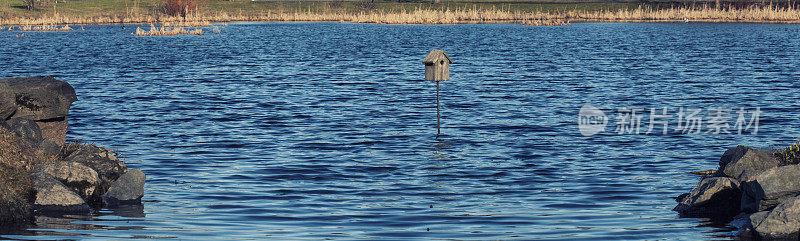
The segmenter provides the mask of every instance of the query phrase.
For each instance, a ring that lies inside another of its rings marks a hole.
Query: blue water
[[[79,99],[70,110],[68,139],[92,143],[122,152],[129,168],[140,168],[148,175],[143,205],[117,210],[101,210],[89,216],[39,217],[33,226],[2,231],[0,237],[11,239],[310,239],[427,239],[562,239],[670,239],[703,240],[731,239],[731,228],[701,219],[680,219],[672,210],[675,196],[692,188],[700,178],[688,172],[715,168],[722,151],[739,144],[760,147],[785,146],[799,137],[800,25],[767,24],[583,23],[560,27],[538,27],[504,24],[429,26],[375,25],[331,23],[244,23],[221,27],[222,34],[168,37],[133,37],[133,26],[85,26],[86,31],[59,33],[31,32],[14,39],[15,32],[0,31],[0,77],[50,75],[74,85]],[[675,132],[679,108],[731,108],[730,134]],[[431,49],[444,49],[455,62],[450,68],[451,80],[441,83],[442,135],[436,138],[435,83],[424,81],[422,60]],[[598,107],[610,118],[604,132],[586,138],[578,130],[578,111],[585,103]],[[642,133],[615,133],[619,108],[643,108]],[[671,133],[645,135],[650,108],[669,107]],[[758,133],[750,129],[739,135],[733,127],[739,109],[760,110]]]

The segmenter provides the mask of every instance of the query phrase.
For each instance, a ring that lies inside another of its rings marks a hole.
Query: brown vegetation
[[[71,31],[74,30],[67,25],[63,27],[52,26],[48,25],[34,26],[27,25],[25,26],[20,26],[19,25],[18,30],[23,31]],[[9,28],[10,32],[12,28]]]
[[[154,25],[150,25],[150,30],[146,31],[142,29],[137,27],[136,32],[132,35],[139,36],[171,36],[184,34],[193,35],[203,35],[204,33],[202,29],[198,28],[191,30],[187,28],[180,27],[176,28],[162,27],[155,27]]]
[[[800,10],[788,7],[765,6],[761,7],[754,6],[742,8],[718,8],[706,5],[693,8],[673,8],[659,9],[648,7],[641,7],[633,9],[603,10],[534,11],[525,11],[491,8],[486,9],[480,8],[434,9],[419,7],[412,10],[378,10],[353,12],[328,10],[306,10],[300,9],[246,13],[213,12],[191,13],[183,17],[163,15],[131,14],[127,16],[71,16],[55,14],[32,19],[26,18],[0,18],[0,25],[26,25],[30,26],[64,24],[111,24],[115,23],[136,24],[161,24],[167,27],[193,27],[210,26],[214,22],[254,21],[267,22],[273,21],[282,22],[304,21],[321,22],[338,22],[396,24],[449,24],[472,23],[519,23],[529,25],[565,25],[573,22],[665,22],[674,21],[725,22],[751,22],[796,23],[800,22]]]
[[[208,27],[212,26],[211,22],[207,20],[202,20],[190,19],[187,21],[169,22],[165,22],[161,25],[164,27]]]
[[[703,6],[695,9],[683,8],[657,9],[645,8],[641,7],[633,10],[617,11],[600,11],[590,12],[586,11],[576,13],[568,12],[566,17],[586,21],[610,21],[623,22],[634,21],[641,22],[664,21],[681,21],[718,22],[762,22],[785,23],[795,23],[800,22],[800,10],[793,8],[786,8],[771,6],[760,7],[754,6],[742,8],[726,8],[720,9],[710,6]]]

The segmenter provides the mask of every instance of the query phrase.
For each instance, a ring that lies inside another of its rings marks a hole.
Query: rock
[[[728,149],[721,157],[719,163],[718,175],[724,174],[724,176],[735,178],[742,181],[748,181],[744,178],[753,177],[759,173],[769,169],[783,165],[786,165],[773,156],[774,150],[767,150],[755,149],[744,146],[736,146],[738,147]]]
[[[798,240],[798,233],[800,229],[800,197],[793,197],[785,200],[774,208],[763,220],[755,225],[755,230],[759,237],[766,239],[775,239]]]
[[[108,205],[113,207],[122,204],[133,204],[140,203],[144,193],[145,174],[140,169],[130,169],[111,185],[107,192],[103,195],[103,199]]]
[[[8,120],[4,123],[0,123],[0,128],[6,128],[13,131],[13,132],[26,141],[32,146],[41,151],[46,156],[54,156],[60,153],[61,146],[49,139],[43,139],[42,133],[39,124],[32,120],[25,118],[16,118]]]
[[[44,172],[38,171],[33,171],[30,175],[37,193],[34,205],[36,212],[43,213],[49,213],[53,212],[60,213],[85,213],[89,211],[89,207],[82,198],[50,175]]]
[[[28,141],[32,145],[37,146],[42,140],[42,134],[38,124],[32,120],[25,118],[17,118],[6,121],[6,123],[11,130],[19,136]]]
[[[684,199],[690,195],[690,193],[684,193],[682,194],[681,194],[676,197],[673,198],[676,200],[676,202],[681,203]]]
[[[0,153],[0,163],[5,164],[13,168],[20,168],[26,171],[30,171],[37,164],[47,160],[43,154],[32,146],[29,142],[18,136],[18,135],[8,128],[0,127]]]
[[[74,89],[68,83],[56,80],[51,77],[28,77],[22,78],[0,79],[0,115],[8,115],[9,110],[7,106],[12,105],[16,108],[13,113],[4,119],[26,118],[36,121],[41,130],[43,138],[53,141],[60,146],[64,144],[66,135],[67,121],[66,119],[71,103],[77,100]]]
[[[34,120],[38,121],[58,118],[67,116],[71,103],[77,100],[76,94],[72,86],[65,82],[56,80],[52,77],[25,77],[23,78],[0,79],[0,87],[5,93],[1,96],[13,96],[13,103],[17,107],[16,112],[11,118],[25,117],[30,116]]]
[[[46,163],[37,169],[49,174],[79,195],[85,200],[89,199],[93,195],[96,188],[100,183],[99,177],[96,171],[80,163],[74,162],[57,162],[53,163]]]
[[[66,132],[68,128],[68,119],[65,117],[59,118],[45,120],[41,120],[36,122],[41,130],[42,135],[45,140],[51,141],[59,146],[63,146],[66,140]]]
[[[85,165],[91,168],[97,172],[100,178],[101,182],[109,185],[120,177],[127,169],[124,163],[111,153],[107,149],[91,145],[81,145],[80,147],[65,158],[64,161],[69,162],[77,162]],[[102,192],[106,192],[103,188]]]
[[[0,120],[5,120],[7,119],[15,113],[17,109],[16,105],[14,102],[14,95],[8,90],[0,90]]]
[[[739,145],[737,146],[726,150],[720,158],[719,165],[720,167],[724,167],[729,163],[734,160],[737,160],[741,158],[747,151],[751,149],[752,148],[745,146]]]
[[[681,217],[702,217],[722,219],[731,218],[739,212],[740,204],[741,192],[738,181],[732,178],[724,177],[713,177],[704,179],[685,197],[681,201],[673,210],[678,212]]]
[[[87,166],[96,171],[100,180],[100,183],[94,191],[92,196],[87,199],[92,206],[102,206],[102,195],[108,190],[112,183],[128,170],[124,163],[111,153],[107,149],[91,145],[83,145],[79,144],[74,146],[77,148],[63,160],[66,162],[76,162]]]
[[[758,225],[769,213],[769,211],[761,211],[763,212],[751,213],[741,213],[734,218],[734,220],[729,223],[729,226],[737,228],[736,234],[739,238],[739,240],[757,240],[757,235],[755,234],[754,227]]]
[[[28,174],[32,167],[44,160],[43,156],[33,148],[28,142],[24,140],[8,128],[4,127],[0,127],[0,158],[0,223],[19,223],[24,222],[33,218],[33,202],[35,198],[35,191],[31,180]]]
[[[53,157],[58,156],[61,152],[61,150],[62,146],[60,146],[56,143],[50,140],[45,139],[40,142],[36,149],[42,152],[45,156],[49,157]]]
[[[753,212],[769,210],[785,200],[800,194],[800,165],[789,165],[775,168],[765,171],[755,177],[753,181],[744,183],[741,204],[742,211],[749,212]]]
[[[763,170],[746,170],[740,174],[739,178],[736,179],[740,181],[740,182],[744,182],[753,181],[755,177],[759,174],[763,172]]]
[[[31,181],[27,172],[20,168],[13,167],[0,163],[0,196],[0,223],[2,227],[7,224],[22,223],[33,218],[33,209],[32,204],[35,198],[35,193]]]
[[[750,214],[746,213],[739,213],[735,217],[734,216],[732,221],[728,224],[729,226],[735,228],[741,232],[742,231],[750,227]]]
[[[51,213],[59,215],[69,213],[87,213],[94,200],[101,205],[105,201],[116,204],[139,203],[143,195],[144,173],[137,169],[126,173],[127,167],[107,149],[89,145],[75,144],[65,145],[69,109],[72,103],[77,100],[75,91],[68,83],[56,80],[51,77],[31,77],[25,78],[0,79],[0,223],[6,224],[28,220],[33,220],[33,213]],[[143,213],[140,204],[132,206],[133,213]]]
[[[762,212],[757,212],[750,215],[749,216],[749,225],[752,229],[752,227],[756,227],[767,217],[770,212],[771,211],[760,211]]]

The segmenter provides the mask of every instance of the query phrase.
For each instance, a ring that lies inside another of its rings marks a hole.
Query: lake
[[[143,205],[96,212],[89,216],[38,217],[35,226],[0,231],[1,239],[173,239],[312,240],[327,239],[447,240],[530,239],[567,240],[647,239],[731,240],[732,228],[702,219],[678,218],[674,197],[691,189],[701,178],[689,172],[714,169],[724,150],[740,144],[763,148],[788,146],[799,137],[800,24],[633,23],[581,23],[558,27],[537,27],[512,24],[418,25],[387,25],[328,23],[237,23],[221,28],[222,34],[167,37],[133,37],[134,26],[85,26],[86,31],[25,33],[25,38],[13,38],[18,32],[0,31],[0,77],[53,76],[74,86],[79,100],[71,106],[68,140],[92,143],[123,153],[129,168],[141,168],[147,175]],[[442,135],[436,136],[436,83],[424,81],[423,59],[431,49],[442,49],[456,62],[450,65],[450,80],[440,83]],[[595,116],[580,126],[592,125],[597,133],[583,133],[579,127],[579,110],[585,105]]]

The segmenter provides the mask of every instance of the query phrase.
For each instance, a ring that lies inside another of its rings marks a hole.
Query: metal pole
[[[436,102],[437,112],[437,138],[439,137],[440,133],[440,116],[439,97],[439,81],[436,81],[436,96],[437,104]]]

